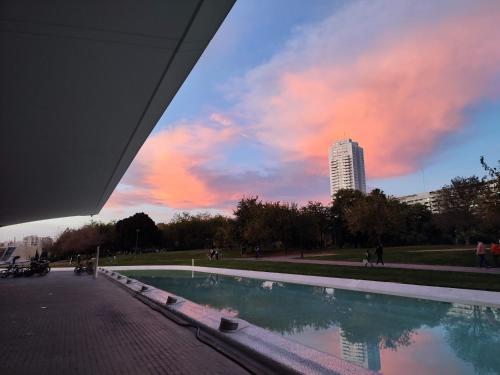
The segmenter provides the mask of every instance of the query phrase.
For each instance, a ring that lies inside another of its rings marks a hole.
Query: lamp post
[[[94,279],[97,279],[98,275],[99,257],[99,253],[100,247],[98,244],[96,251],[96,260],[95,264],[94,273],[93,275]]]
[[[136,229],[136,241],[135,248],[135,252],[137,255],[138,247],[138,238],[140,230],[141,229]]]

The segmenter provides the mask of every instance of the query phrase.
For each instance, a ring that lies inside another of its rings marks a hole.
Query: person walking
[[[377,256],[377,261],[376,263],[378,266],[379,262],[383,265],[384,265],[383,256],[383,245],[380,243],[378,243],[378,244],[375,251]]]
[[[365,267],[368,267],[369,264],[372,268],[373,266],[373,261],[371,259],[371,254],[368,248],[365,252],[365,256],[363,260],[363,263]]]
[[[498,245],[494,242],[491,243],[490,251],[492,255],[494,261],[495,267],[499,267],[500,266],[499,262],[500,250],[500,246]]]
[[[488,267],[488,264],[485,257],[485,247],[483,242],[479,240],[476,249],[476,254],[479,258],[479,267],[481,268],[484,266]]]

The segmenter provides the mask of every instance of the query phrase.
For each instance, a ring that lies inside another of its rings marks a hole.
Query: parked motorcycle
[[[92,275],[94,272],[94,264],[92,260],[88,260],[84,265],[81,263],[76,266],[74,270],[74,273],[78,275],[81,275],[87,273],[87,274]]]
[[[24,275],[28,277],[32,275],[37,274],[40,276],[44,276],[50,272],[50,268],[49,261],[48,261],[44,259],[37,260],[39,259],[35,259],[30,262],[30,267],[24,271]]]

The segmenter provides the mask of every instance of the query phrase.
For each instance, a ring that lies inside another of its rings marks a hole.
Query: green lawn
[[[500,291],[500,275],[434,271],[410,270],[406,269],[374,268],[309,264],[303,264],[280,262],[267,262],[263,260],[256,262],[248,260],[228,259],[239,257],[239,251],[225,251],[221,261],[208,261],[206,250],[193,250],[191,251],[177,251],[136,255],[118,255],[115,263],[111,263],[108,258],[101,258],[100,265],[105,266],[110,265],[160,265],[164,264],[181,265],[191,265],[191,259],[195,259],[195,266],[204,266],[285,273],[382,281],[423,285],[485,290]],[[395,262],[395,259],[409,259],[404,257],[418,257],[421,264],[425,258],[428,264],[451,264],[445,262],[431,263],[427,260],[435,256],[445,256],[448,261],[454,257],[462,259],[462,263],[454,262],[453,265],[474,265],[475,257],[472,252],[434,253],[409,253],[416,248],[387,248],[385,252],[387,261]],[[342,251],[342,260],[359,260],[360,250],[348,249]],[[53,266],[68,266],[68,261],[62,261],[51,264]],[[471,263],[463,263],[466,256],[472,257]],[[338,256],[320,257],[320,258],[340,259]],[[419,254],[425,254],[422,258]]]
[[[186,251],[174,251],[154,253],[149,253],[133,255],[116,255],[116,262],[107,257],[101,257],[98,264],[104,266],[119,265],[150,265],[173,264],[191,264],[191,259],[200,260],[208,260],[208,250],[190,250]],[[232,258],[236,258],[240,256],[239,251],[223,251],[221,257]],[[63,260],[51,264],[51,267],[65,267],[69,266],[69,260]]]
[[[425,285],[483,290],[500,291],[500,275],[467,273],[434,271],[410,270],[399,269],[379,268],[352,267],[310,264],[303,264],[259,261],[259,262],[244,260],[232,260],[210,261],[204,259],[200,259],[194,262],[196,266],[200,266],[260,271],[297,274],[332,277],[393,282],[409,284]],[[190,265],[191,261],[187,259],[183,260],[178,259],[171,264]]]
[[[475,249],[471,247],[467,250],[462,249],[468,249],[464,246],[456,248],[449,246],[423,246],[401,247],[388,247],[384,249],[384,261],[388,263],[428,264],[433,265],[468,266],[476,266],[478,261],[475,253]],[[328,255],[305,256],[309,259],[326,260],[352,261],[361,262],[364,256],[365,249],[336,249],[328,252]],[[493,261],[490,254],[487,254],[487,260],[491,265]],[[373,259],[376,259],[373,248],[370,250],[373,255]],[[431,252],[425,252],[421,250],[436,250]],[[436,251],[439,250],[447,250],[454,249],[454,251]]]

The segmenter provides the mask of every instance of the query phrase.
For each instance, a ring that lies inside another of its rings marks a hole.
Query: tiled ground
[[[235,363],[196,339],[192,330],[177,325],[134,298],[124,290],[103,277],[95,280],[90,276],[77,276],[70,272],[52,272],[45,277],[38,277],[11,279],[0,279],[0,371],[1,375],[18,374],[173,374],[240,374],[246,372]]]

